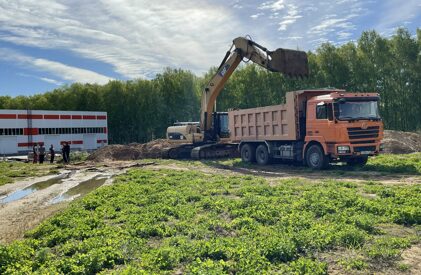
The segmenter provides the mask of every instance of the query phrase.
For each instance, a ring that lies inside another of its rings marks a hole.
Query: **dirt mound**
[[[109,160],[113,161],[118,160],[133,160],[149,158],[162,158],[167,155],[169,149],[178,146],[170,144],[166,139],[158,139],[144,144],[134,143],[126,145],[109,145],[99,149],[92,153],[87,159],[88,160],[97,162],[101,162]],[[385,130],[385,135],[383,140],[385,145],[385,153],[402,154],[417,152],[421,152],[421,134],[408,132]]]
[[[92,153],[87,159],[88,160],[98,162],[102,162],[108,160],[133,160],[149,158],[162,158],[169,149],[173,147],[169,142],[164,139],[158,139],[144,144],[134,143],[126,145],[109,145],[99,149]]]
[[[395,131],[389,130],[384,130],[384,138],[383,140],[385,148],[385,153],[400,154],[404,154],[417,152],[421,152],[421,134],[410,132]]]

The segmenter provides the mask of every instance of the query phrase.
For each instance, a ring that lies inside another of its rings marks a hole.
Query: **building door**
[[[44,145],[47,151],[49,149],[51,145],[53,145],[56,152],[60,152],[61,147],[60,142],[60,135],[45,135],[44,138]]]
[[[15,136],[0,136],[0,155],[3,155],[14,154],[18,153],[17,142],[17,137]]]
[[[92,150],[97,149],[97,143],[96,134],[85,134],[83,135],[83,139],[84,149],[87,150]]]

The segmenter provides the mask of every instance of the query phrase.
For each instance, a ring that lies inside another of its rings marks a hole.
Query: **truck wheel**
[[[328,165],[328,157],[324,155],[323,149],[319,145],[313,144],[315,145],[312,145],[307,149],[305,158],[308,167],[319,170],[326,168]]]
[[[248,163],[255,162],[256,160],[255,155],[255,151],[252,145],[248,144],[244,144],[241,148],[241,153],[240,151],[242,161]]]
[[[362,157],[358,157],[350,159],[347,162],[347,164],[351,166],[363,166],[367,163],[368,159],[367,155]]]
[[[266,165],[266,164],[270,163],[270,157],[267,146],[263,144],[261,145],[259,145],[256,150],[256,160],[259,165]]]

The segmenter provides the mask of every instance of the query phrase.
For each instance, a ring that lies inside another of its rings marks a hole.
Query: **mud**
[[[95,167],[82,167],[78,169],[72,169],[75,167],[67,167],[66,170],[61,171],[59,176],[50,176],[37,178],[33,178],[11,184],[0,186],[0,194],[6,194],[1,197],[0,208],[0,243],[8,243],[12,241],[23,237],[24,232],[32,228],[53,214],[66,207],[69,201],[83,196],[97,188],[103,185],[111,184],[114,176],[127,171],[116,167],[103,167],[99,168]]]
[[[70,173],[65,173],[58,176],[48,179],[44,181],[40,181],[30,185],[30,186],[24,188],[13,192],[1,199],[0,200],[0,204],[4,204],[12,202],[23,198],[37,191],[45,189],[52,185],[60,183],[62,180],[70,175]]]
[[[69,189],[65,192],[57,196],[50,201],[50,204],[54,204],[66,201],[70,201],[76,198],[81,197],[101,186],[106,182],[108,178],[106,177],[98,177],[98,176],[85,181],[81,182],[77,185],[76,186]]]

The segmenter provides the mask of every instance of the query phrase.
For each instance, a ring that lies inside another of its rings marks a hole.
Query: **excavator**
[[[176,122],[174,125],[167,128],[167,140],[174,146],[167,153],[169,158],[176,159],[190,158],[197,159],[203,159],[225,157],[234,157],[238,155],[237,144],[230,143],[230,135],[228,127],[228,112],[215,112],[216,99],[223,89],[225,84],[238,66],[241,61],[251,61],[272,72],[278,72],[283,74],[288,77],[301,78],[308,77],[308,60],[305,52],[295,50],[278,48],[274,51],[271,51],[248,38],[242,37],[238,37],[233,40],[233,44],[227,52],[216,72],[203,90],[201,98],[201,105],[200,122]]]

